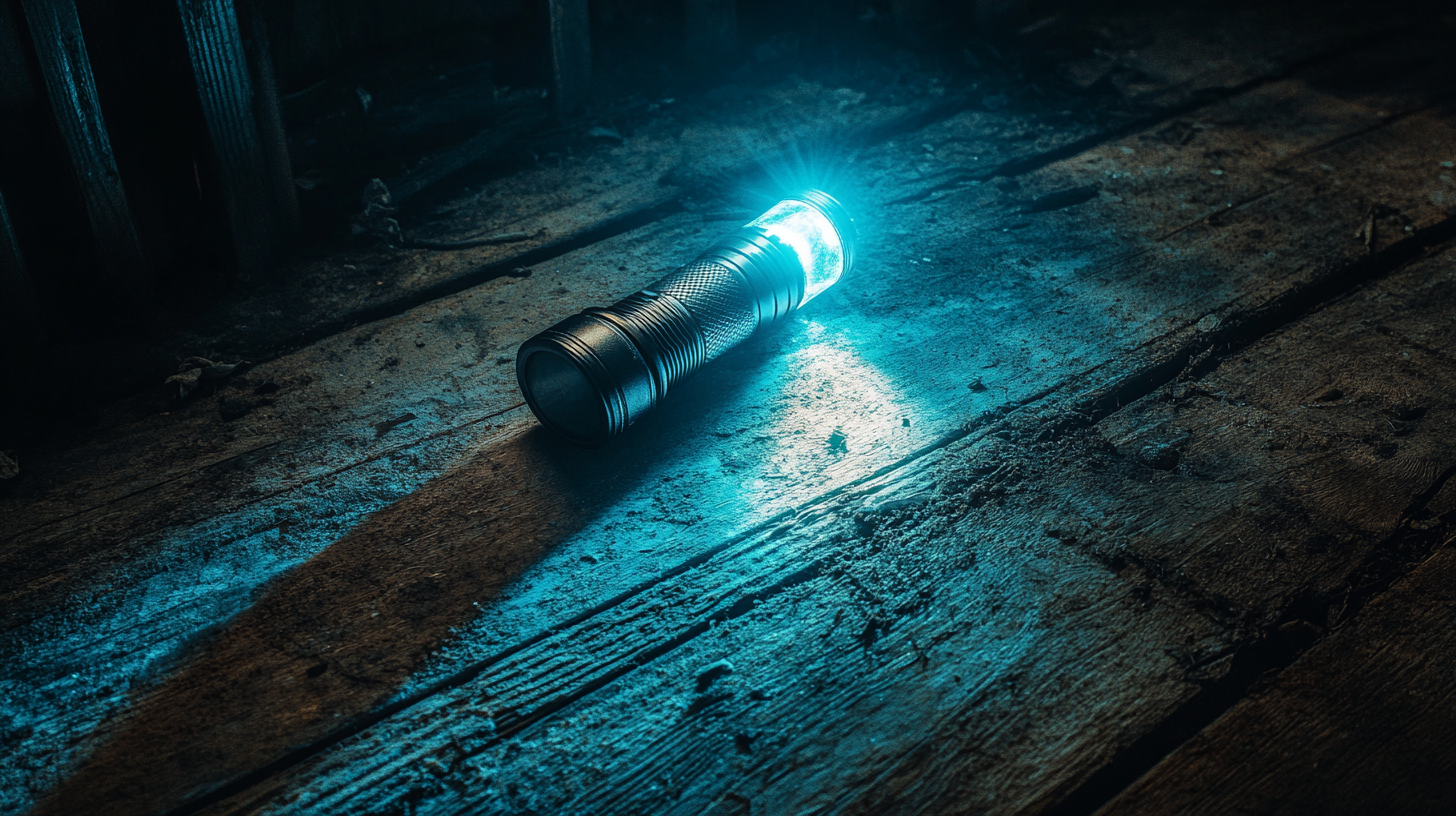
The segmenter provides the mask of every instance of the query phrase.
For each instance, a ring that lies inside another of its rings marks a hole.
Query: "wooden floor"
[[[0,507],[0,813],[711,813],[1235,813],[1456,813],[1456,167],[1456,15],[1397,18],[1360,5],[1319,15],[1058,19],[1022,34],[1030,54],[1042,36],[1097,36],[1098,50],[1052,56],[1059,84],[1017,78],[1016,60],[966,52],[966,66],[912,68],[866,91],[805,78],[711,91],[645,112],[622,140],[426,201],[405,230],[428,238],[525,231],[529,241],[460,250],[353,249],[297,262],[293,288],[259,290],[177,337],[256,364],[186,401],[146,394],[114,403],[99,423],[30,452]],[[790,322],[718,360],[618,442],[597,451],[563,446],[537,427],[514,387],[513,352],[524,338],[587,305],[609,303],[689,258],[778,189],[822,183],[861,214],[857,269]]]

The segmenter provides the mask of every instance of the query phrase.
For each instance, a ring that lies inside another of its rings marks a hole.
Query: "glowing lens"
[[[840,237],[833,224],[825,214],[813,206],[804,202],[790,199],[783,201],[747,226],[761,228],[794,250],[806,275],[805,293],[801,304],[806,303],[838,281],[844,270],[844,248]]]

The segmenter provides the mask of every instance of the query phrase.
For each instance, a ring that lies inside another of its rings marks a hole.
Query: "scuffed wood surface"
[[[1108,750],[1151,725],[1196,691],[1173,652],[1188,646],[1217,649],[1224,632],[1176,600],[1149,611],[1137,588],[1040,532],[1051,504],[1025,484],[1016,446],[991,437],[962,450],[998,497],[950,511],[928,508],[941,469],[907,468],[801,509],[796,515],[502,654],[455,688],[445,689],[315,759],[206,812],[285,812],[292,808],[384,812],[407,806],[428,814],[474,810],[613,813],[702,812],[707,808],[886,812],[877,803],[859,802],[869,788],[891,802],[902,795],[929,802],[943,792],[947,769],[983,779],[983,795],[964,798],[964,806],[998,813],[1054,798],[1057,789],[1094,770]]]
[[[1091,425],[1072,396],[1012,416],[978,436],[801,511],[793,520],[484,664],[481,669],[214,812],[285,812],[295,807],[433,813],[494,811],[695,812],[726,802],[752,809],[1025,813],[1043,811],[1205,684],[1222,678],[1235,655],[1259,639],[1316,637],[1345,623],[1351,597],[1402,526],[1426,533],[1428,550],[1447,536],[1446,505],[1430,503],[1456,468],[1456,362],[1442,352],[1456,336],[1456,257],[1447,251],[1417,263],[1224,360],[1209,375],[1157,391]],[[1441,776],[1402,775],[1422,788],[1410,802],[1444,791]],[[1180,642],[1171,626],[1192,619],[1221,625]],[[1442,667],[1428,676],[1446,678],[1421,700],[1436,704],[1451,681]],[[1022,617],[1021,639],[1008,639],[1006,615]],[[1231,600],[1232,575],[1253,592]],[[759,582],[717,596],[745,576]],[[1217,744],[1237,753],[1238,739],[1226,735]],[[597,690],[601,674],[618,681]]]
[[[1072,522],[1064,533],[1110,558],[1126,560],[1142,571],[1171,576],[1243,626],[1268,627],[1275,618],[1243,617],[1261,609],[1273,612],[1298,602],[1309,622],[1323,630],[1342,622],[1340,603],[1361,577],[1350,573],[1350,562],[1378,557],[1387,540],[1412,521],[1456,465],[1456,373],[1449,350],[1456,347],[1456,256],[1445,250],[1297,323],[1194,382],[1172,382],[1156,396],[1129,407],[1098,425],[1110,445],[1183,479],[1149,474],[1167,487],[1153,501],[1142,491],[1131,491],[1127,502],[1091,508],[1096,517],[1117,517],[1118,530],[1101,530],[1094,519]],[[1190,539],[1172,548],[1149,546],[1182,522],[1184,507],[1219,502],[1231,511],[1212,530],[1189,529]],[[1258,475],[1280,473],[1276,483],[1261,485]]]
[[[1371,605],[1356,620],[1305,655],[1263,692],[1245,700],[1102,810],[1100,814],[1306,814],[1447,814],[1456,810],[1456,715],[1453,708],[1456,686],[1456,551],[1446,547]]]
[[[697,251],[720,225],[686,212],[339,335],[258,367],[202,399],[97,433],[97,441],[41,468],[35,491],[7,498],[4,574],[5,778],[11,810],[55,788],[52,812],[98,809],[103,800],[152,811],[205,795],[217,810],[543,808],[744,810],[757,801],[873,811],[911,800],[1004,813],[1048,808],[1225,673],[1230,658],[1290,615],[1300,599],[1339,591],[1435,476],[1399,457],[1368,463],[1341,434],[1203,407],[1181,379],[1321,300],[1386,271],[1450,232],[1448,76],[1427,66],[1436,36],[1361,50],[1109,139],[1081,132],[974,108],[857,153],[838,175],[868,218],[860,269],[786,328],[721,360],[611,450],[584,453],[543,439],[517,401],[508,361],[522,338],[586,303],[609,302]],[[1330,475],[1355,472],[1372,481],[1365,510],[1326,542],[1287,519],[1350,501]],[[1332,437],[1350,456],[1274,448],[1285,469],[1234,469],[1230,451],[1256,450],[1270,431]],[[1276,581],[1261,584],[1225,567],[1258,559],[1223,532],[1287,528]],[[1433,462],[1447,455],[1439,412],[1407,434]],[[1258,406],[1302,398],[1263,382],[1220,384]],[[1341,426],[1378,434],[1383,398],[1371,391]],[[1269,500],[1231,512],[1224,478]],[[1017,168],[998,149],[1031,143],[1038,160]],[[1116,411],[1148,381],[1171,388]],[[1179,451],[1173,469],[1150,467],[1163,448]],[[1174,506],[1193,532],[1154,514]],[[1382,205],[1368,244],[1371,199]],[[1172,434],[1185,419],[1205,432]]]

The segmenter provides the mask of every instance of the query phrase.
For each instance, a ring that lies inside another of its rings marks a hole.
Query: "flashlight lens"
[[[805,274],[805,291],[801,306],[838,281],[844,270],[845,256],[843,243],[837,230],[827,215],[819,209],[803,201],[789,199],[780,203],[747,226],[762,229],[793,249]]]
[[[532,406],[546,423],[568,438],[581,442],[593,441],[607,436],[607,418],[599,391],[579,368],[563,357],[550,353],[535,353],[528,357],[521,373],[521,381],[533,398]]]

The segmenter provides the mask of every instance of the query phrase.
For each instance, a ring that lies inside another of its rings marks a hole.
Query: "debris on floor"
[[[204,381],[225,379],[250,364],[245,360],[234,363],[217,363],[202,357],[193,356],[186,359],[178,366],[178,373],[167,378],[165,384],[169,385],[175,383],[178,389],[177,398],[185,398],[199,387]]]
[[[395,246],[403,244],[403,236],[398,221],[391,216],[396,212],[396,208],[391,206],[392,196],[385,182],[378,178],[374,178],[366,186],[361,196],[363,211],[353,216],[350,221],[352,235],[359,237],[371,236],[382,239]]]

